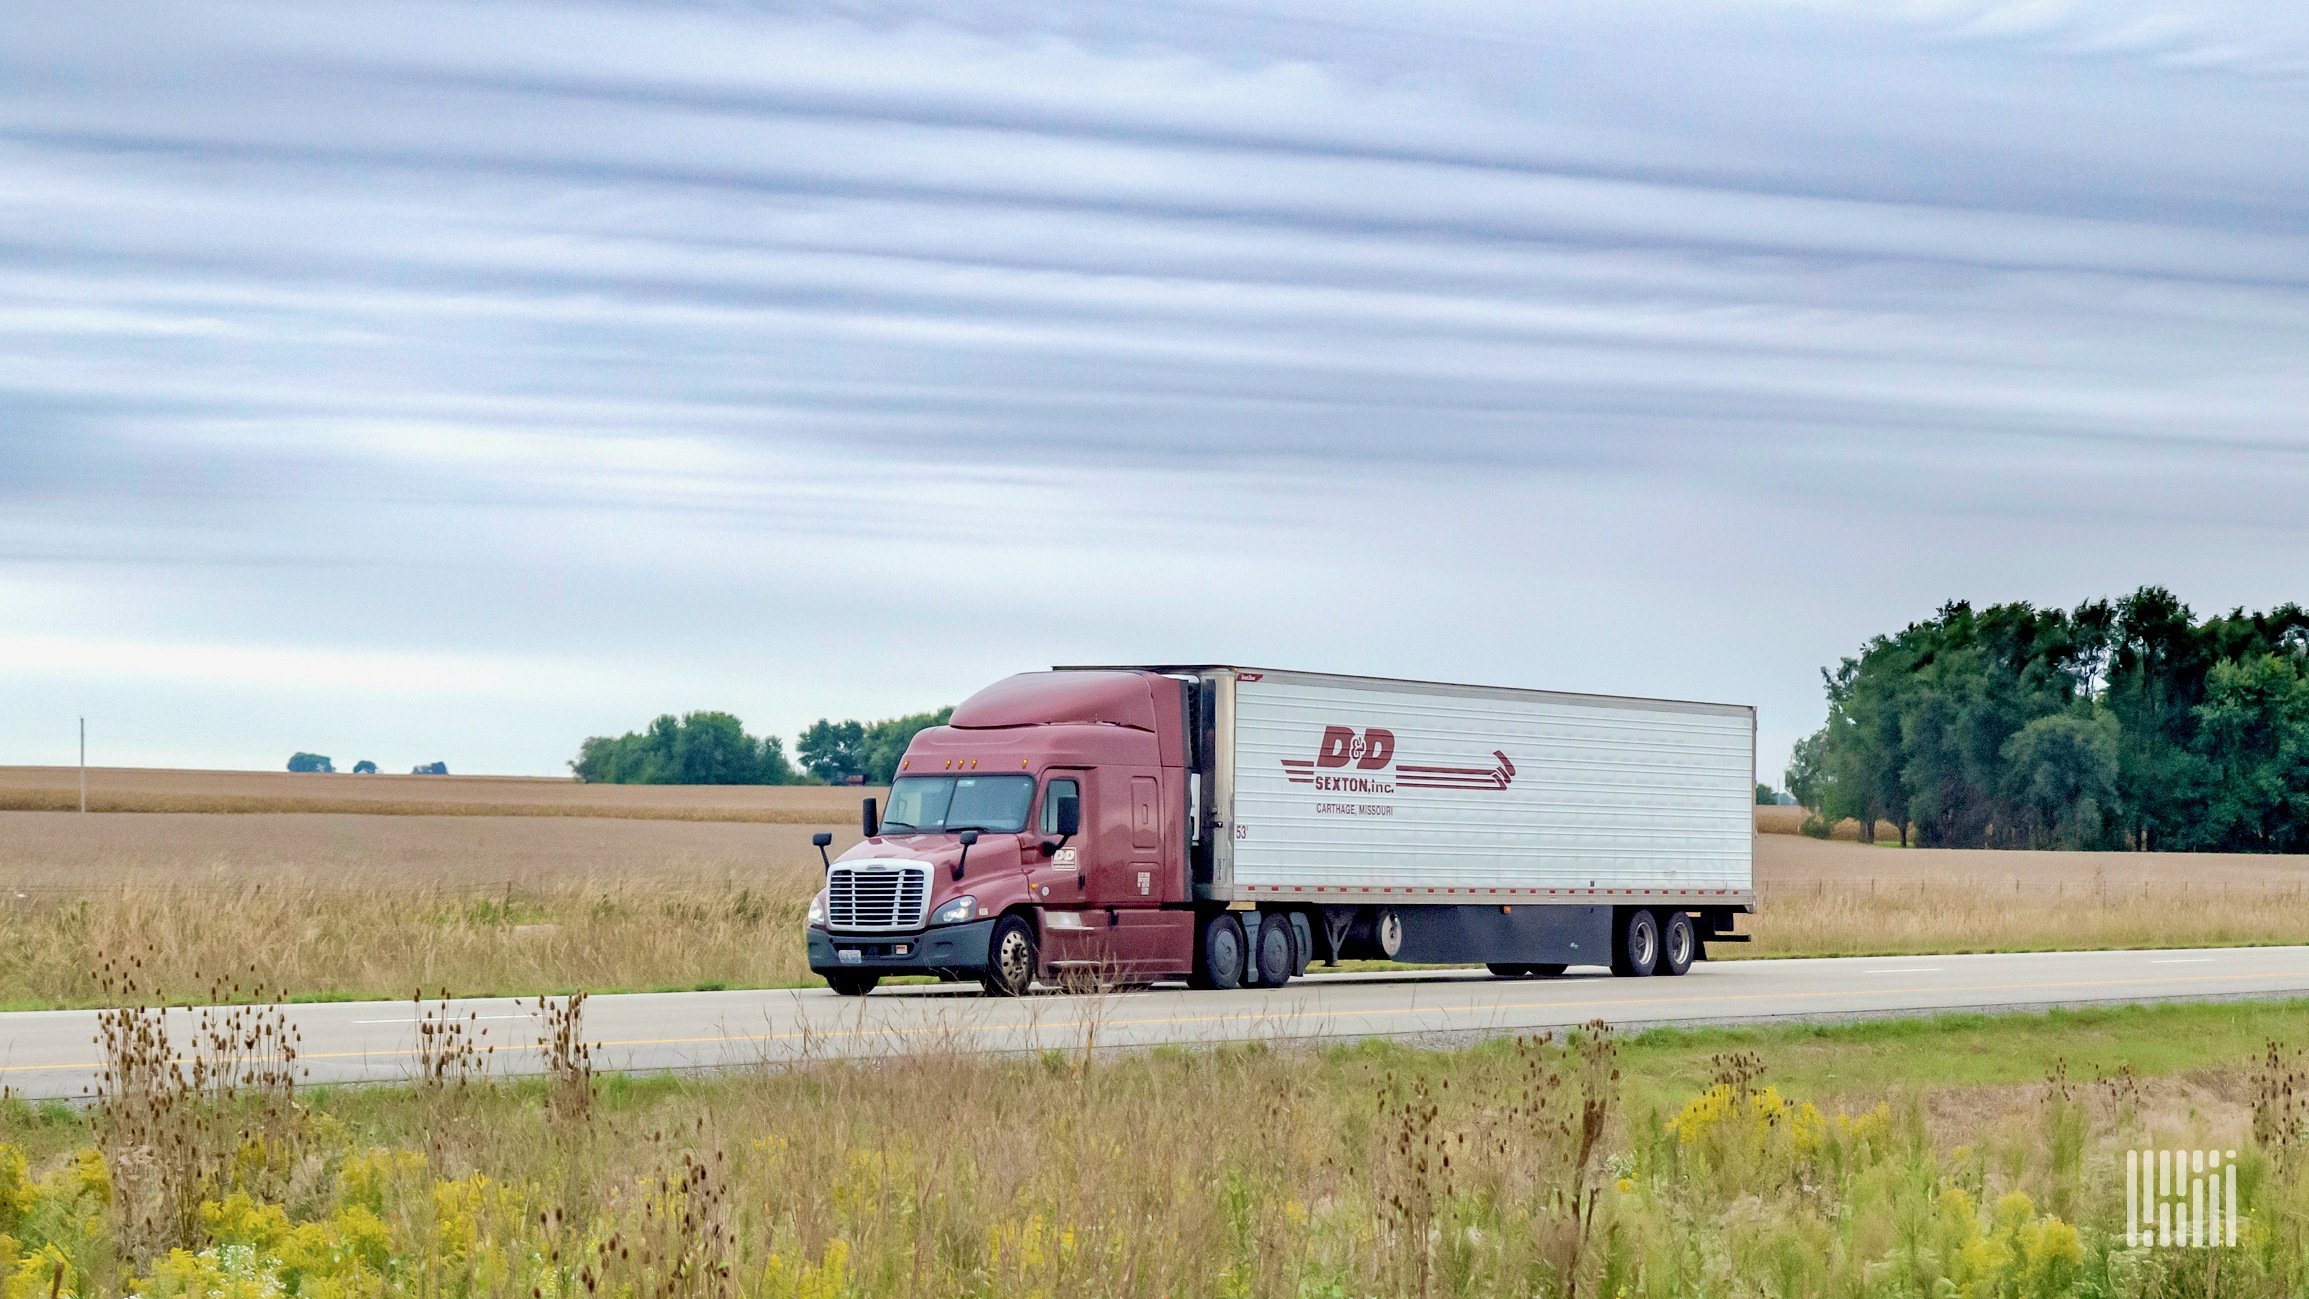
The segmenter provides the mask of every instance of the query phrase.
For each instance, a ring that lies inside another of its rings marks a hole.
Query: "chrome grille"
[[[829,876],[827,922],[829,929],[840,931],[894,931],[922,929],[927,922],[928,871],[920,866],[889,867],[837,865]]]

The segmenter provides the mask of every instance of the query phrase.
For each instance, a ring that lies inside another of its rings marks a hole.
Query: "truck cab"
[[[978,979],[992,992],[1016,996],[1035,978],[1141,984],[1191,974],[1196,929],[1186,862],[1198,828],[1192,823],[1187,682],[1153,672],[1113,670],[1020,674],[981,691],[956,708],[948,724],[919,732],[900,761],[885,808],[868,815],[864,839],[829,864],[825,889],[811,905],[808,923],[810,964],[838,992],[861,996],[883,977],[902,973]]]

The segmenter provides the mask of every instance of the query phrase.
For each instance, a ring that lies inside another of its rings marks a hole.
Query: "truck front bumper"
[[[986,970],[995,918],[976,922],[939,927],[915,934],[843,934],[812,927],[807,932],[809,962],[813,972],[821,975],[842,972],[941,974],[975,977]]]

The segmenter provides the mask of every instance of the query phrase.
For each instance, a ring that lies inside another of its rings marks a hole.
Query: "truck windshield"
[[[880,826],[885,833],[938,833],[974,829],[984,832],[1017,832],[1024,829],[1034,790],[1032,777],[1019,776],[911,776],[898,778],[892,785],[887,812]]]

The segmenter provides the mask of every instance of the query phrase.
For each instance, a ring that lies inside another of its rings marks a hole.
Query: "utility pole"
[[[80,731],[80,812],[84,815],[87,811],[86,750],[86,734],[85,717],[79,719]]]

